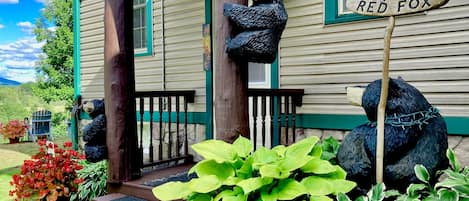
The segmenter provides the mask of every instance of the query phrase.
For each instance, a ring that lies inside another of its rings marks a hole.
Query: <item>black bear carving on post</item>
[[[226,40],[226,51],[231,58],[236,61],[244,61],[260,63],[271,63],[275,60],[279,42],[287,21],[288,17],[282,0],[253,0],[253,5],[249,7],[243,5],[227,3],[224,4],[224,15],[228,17],[236,26],[241,31],[233,38]]]
[[[414,165],[421,164],[426,167],[433,181],[438,170],[444,169],[449,165],[445,155],[448,146],[446,123],[438,111],[425,98],[422,93],[402,79],[389,79],[389,92],[386,109],[384,149],[385,153],[384,166],[384,181],[387,187],[403,192],[410,184],[419,182],[414,172]],[[358,194],[364,194],[375,183],[376,140],[377,126],[376,127],[378,105],[381,89],[381,80],[377,80],[364,87],[347,87],[347,98],[355,105],[359,105],[364,108],[369,122],[356,127],[344,139],[338,151],[338,162],[347,172],[347,179],[358,182]]]
[[[97,162],[107,158],[106,133],[106,120],[105,113],[104,100],[94,100],[90,101],[83,102],[83,110],[94,120],[83,128],[83,140],[86,142],[85,147],[85,154],[87,161],[92,162]]]

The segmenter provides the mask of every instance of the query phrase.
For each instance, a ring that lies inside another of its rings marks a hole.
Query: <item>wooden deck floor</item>
[[[161,169],[152,171],[145,174],[140,178],[136,180],[125,182],[121,185],[109,185],[108,192],[110,194],[114,193],[118,193],[132,196],[150,201],[159,201],[153,196],[152,189],[154,188],[142,184],[148,181],[152,181],[163,178],[180,173],[188,171],[195,163],[191,163],[189,164],[179,165],[179,166]],[[105,201],[103,200],[96,199],[100,201]]]

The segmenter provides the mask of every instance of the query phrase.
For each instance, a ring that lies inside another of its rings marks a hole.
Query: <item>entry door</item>
[[[266,122],[265,123],[265,131],[266,135],[265,138],[266,146],[270,148],[271,136],[269,135],[271,128],[270,121],[271,119],[269,110],[266,111],[266,116],[264,120],[261,118],[262,113],[261,109],[258,109],[256,117],[254,117],[253,110],[253,106],[254,102],[253,97],[249,97],[249,119],[250,135],[250,139],[256,142],[256,148],[262,145],[263,138],[262,133],[262,121]],[[249,63],[249,73],[248,77],[249,83],[249,88],[271,88],[271,64]],[[258,97],[257,102],[257,108],[262,108],[262,102],[261,97]],[[270,108],[270,100],[267,96],[266,102],[267,104],[267,108]],[[256,136],[254,136],[254,129],[256,129]]]

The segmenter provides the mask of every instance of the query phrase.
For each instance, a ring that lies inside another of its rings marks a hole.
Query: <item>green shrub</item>
[[[338,140],[332,137],[328,137],[330,138],[327,138],[320,143],[321,146],[323,151],[321,157],[321,159],[326,160],[330,162],[335,165],[337,164],[337,155],[340,144]]]
[[[344,170],[336,165],[332,165],[329,161],[321,159],[323,151],[321,145],[315,144],[320,140],[316,137],[307,138],[287,147],[282,145],[277,146],[270,150],[266,148],[261,147],[253,153],[253,145],[248,139],[240,137],[232,144],[217,140],[209,140],[193,145],[192,148],[205,159],[196,164],[188,173],[196,173],[198,177],[188,182],[169,182],[153,189],[154,195],[161,200],[167,200],[186,199],[190,201],[220,200],[245,201],[251,201],[262,200],[266,201],[283,200],[317,200],[321,201],[332,200],[329,195],[348,192],[357,185],[353,182],[345,180],[346,174]]]
[[[385,191],[385,187],[384,184],[379,184],[373,187],[367,195],[359,197],[354,201],[381,201],[385,198],[389,198],[398,201],[469,201],[469,167],[460,168],[460,164],[454,154],[453,150],[448,149],[446,154],[452,167],[442,171],[444,179],[432,186],[429,181],[429,174],[426,168],[422,165],[417,165],[413,168],[417,177],[422,183],[409,185],[405,194],[401,194],[397,191],[393,190]],[[336,199],[339,201],[350,201],[350,198],[343,194],[339,194]]]
[[[105,195],[107,193],[106,189],[107,175],[107,165],[106,161],[102,161],[97,163],[91,163],[84,161],[83,164],[84,168],[78,172],[78,176],[85,181],[78,186],[78,191],[71,196],[71,201],[86,201],[93,200],[93,198]]]

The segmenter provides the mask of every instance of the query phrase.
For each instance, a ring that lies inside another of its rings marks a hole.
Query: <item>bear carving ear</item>
[[[400,80],[405,81],[401,76],[398,76],[397,79]]]

